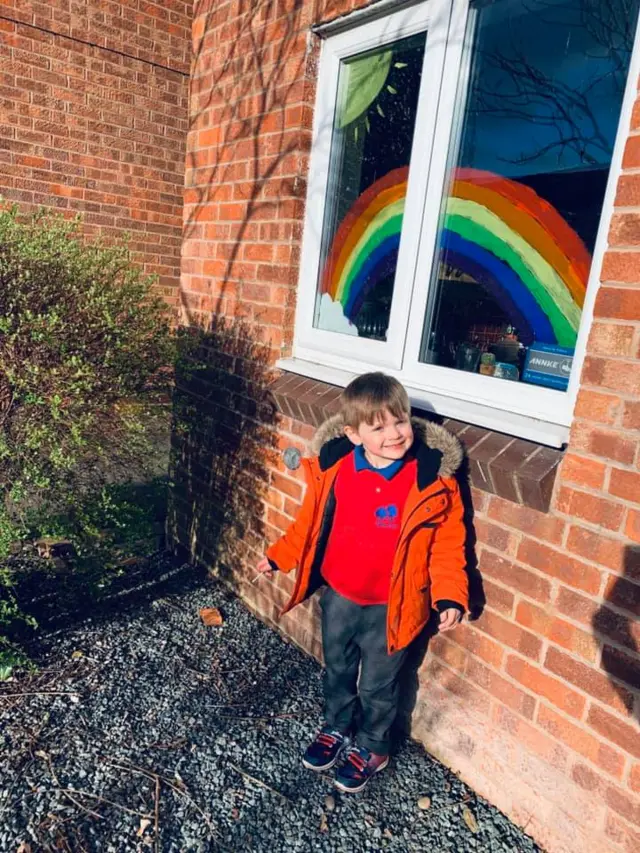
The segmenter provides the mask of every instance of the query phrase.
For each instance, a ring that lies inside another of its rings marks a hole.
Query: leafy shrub
[[[83,240],[79,223],[43,211],[21,218],[16,207],[0,209],[0,558],[7,555],[13,542],[33,532],[36,510],[49,520],[56,511],[63,515],[80,501],[78,496],[102,490],[116,469],[126,471],[139,465],[151,448],[147,431],[149,404],[167,387],[168,367],[173,363],[174,345],[166,304],[152,294],[153,280],[135,267],[127,244],[109,245],[98,239]],[[0,630],[5,619],[0,608]],[[97,471],[102,482],[94,482]]]

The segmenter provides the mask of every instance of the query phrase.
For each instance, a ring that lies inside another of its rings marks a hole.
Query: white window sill
[[[509,435],[525,439],[559,449],[568,442],[569,428],[564,425],[547,422],[523,415],[494,408],[471,401],[467,401],[419,388],[403,382],[409,394],[412,405],[419,409]],[[276,366],[280,369],[340,387],[344,387],[358,374],[297,358],[286,358],[278,361]]]

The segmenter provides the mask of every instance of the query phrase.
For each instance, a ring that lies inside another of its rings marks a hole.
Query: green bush
[[[168,373],[174,357],[174,344],[166,304],[152,294],[153,279],[144,275],[133,262],[126,242],[110,246],[98,239],[83,240],[79,221],[72,222],[43,211],[22,218],[15,207],[0,209],[0,559],[9,553],[12,543],[38,531],[34,519],[39,513],[49,519],[78,504],[79,494],[101,492],[112,471],[134,469],[151,449],[147,428],[152,401],[167,388]],[[89,520],[83,519],[84,528],[91,528]],[[4,617],[0,607],[0,634]]]

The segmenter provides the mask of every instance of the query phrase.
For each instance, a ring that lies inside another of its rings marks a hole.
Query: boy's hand
[[[440,613],[440,621],[438,629],[439,632],[445,632],[455,627],[462,619],[462,612],[456,608],[449,608]]]
[[[256,567],[257,571],[257,575],[253,579],[252,583],[254,583],[258,580],[265,575],[270,576],[274,571],[267,557],[263,557],[259,562]]]

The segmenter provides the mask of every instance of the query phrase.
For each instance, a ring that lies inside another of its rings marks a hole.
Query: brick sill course
[[[562,451],[451,419],[445,418],[441,423],[459,438],[465,448],[469,467],[469,481],[472,486],[510,501],[543,512],[548,512],[558,467],[563,455]],[[273,384],[271,389],[275,403],[282,414],[295,420],[317,427],[338,411],[341,388],[285,371]],[[416,411],[418,416],[429,417],[426,413]]]

